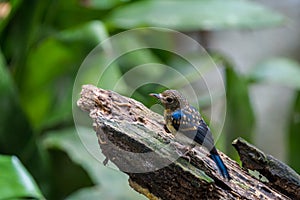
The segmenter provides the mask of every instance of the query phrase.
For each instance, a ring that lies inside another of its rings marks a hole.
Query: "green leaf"
[[[123,37],[118,37],[115,42],[116,44],[115,48],[118,48],[118,53],[122,55],[125,51],[127,53],[123,55],[117,60],[117,62],[124,74],[122,77],[123,82],[118,83],[115,89],[116,91],[121,93],[126,94],[122,89],[125,81],[126,87],[130,88],[134,90],[143,85],[149,81],[155,82],[156,77],[157,77],[161,74],[161,70],[157,69],[152,69],[155,67],[153,63],[162,63],[154,54],[150,49],[146,48],[147,46],[146,41],[142,37],[141,32],[134,32],[131,34],[125,34],[121,36]],[[149,63],[153,64],[150,67]]]
[[[100,21],[92,21],[88,23],[71,29],[62,31],[47,38],[38,44],[28,55],[27,63],[22,75],[22,87],[20,88],[22,105],[35,129],[39,129],[46,125],[49,126],[66,121],[71,121],[71,101],[73,85],[76,73],[81,63],[91,50],[107,37],[106,29]]]
[[[288,138],[288,146],[287,144],[288,150],[288,159],[289,165],[299,173],[300,173],[300,162],[299,157],[300,147],[299,143],[300,139],[299,129],[300,131],[300,92],[298,92],[295,101],[294,105],[291,111],[291,115],[287,140]]]
[[[10,66],[14,71],[14,78],[16,81],[16,85],[19,87],[21,84],[23,72],[26,63],[29,50],[35,45],[36,40],[40,39],[40,33],[44,30],[44,26],[41,30],[40,27],[45,16],[44,10],[48,9],[49,3],[51,0],[40,1],[36,0],[32,0],[30,4],[21,1],[17,7],[17,12],[15,12],[13,17],[11,17],[7,26],[1,35],[1,45],[3,49],[4,54],[8,60],[13,60],[13,62],[10,62]]]
[[[93,193],[85,192],[81,191],[72,195],[67,199],[82,199],[82,196],[86,197],[86,199],[91,199],[88,197],[95,196],[92,194],[101,194],[100,196],[95,195],[100,199],[142,199],[141,195],[132,191],[128,184],[127,177],[124,173],[110,169],[102,164],[102,162],[105,158],[101,153],[96,135],[92,129],[88,129],[81,127],[78,128],[81,141],[79,138],[74,128],[67,129],[59,131],[49,132],[46,137],[44,141],[44,145],[48,148],[53,148],[58,149],[64,151],[68,154],[72,161],[78,164],[84,168],[91,178],[95,184],[100,185],[101,189],[98,193],[99,188],[87,189],[83,189],[88,191],[93,190]],[[114,193],[111,192],[111,188],[114,188]],[[82,141],[86,142],[83,145]],[[112,165],[109,162],[108,165]]]
[[[125,2],[129,2],[131,0],[89,0],[84,3],[85,6],[90,7],[96,9],[110,9]]]
[[[249,79],[252,81],[256,82],[260,82],[271,83],[285,86],[297,89],[300,89],[300,64],[295,61],[291,59],[285,58],[272,58],[261,63],[256,66],[249,75]]]
[[[140,194],[138,194],[131,189],[126,184],[128,185],[128,182],[126,183],[122,181],[123,187],[122,189],[122,185],[120,189],[118,185],[110,184],[111,183],[105,185],[109,185],[111,188],[105,188],[105,189],[100,186],[98,186],[87,188],[83,188],[73,193],[65,199],[68,200],[87,200],[85,199],[92,200],[106,199],[119,200],[124,200],[128,199],[133,200],[146,200],[147,198]],[[115,192],[111,192],[111,191],[113,187]]]
[[[154,82],[161,74],[161,70],[153,70],[153,64],[149,66],[149,63],[159,63],[160,61],[152,51],[147,47],[149,46],[144,39],[151,35],[142,31],[131,31],[111,37],[110,40],[104,41],[101,46],[97,47],[86,59],[81,68],[78,76],[77,76],[74,88],[79,89],[73,93],[75,94],[79,94],[83,84],[91,83],[105,89],[109,89],[127,95],[132,95],[132,93],[146,82]],[[148,97],[148,93],[144,96]],[[77,100],[77,97],[72,98]]]
[[[99,3],[97,0],[81,1],[83,0],[54,1],[50,0],[48,7],[43,11],[46,12],[46,18],[47,25],[50,25],[49,29],[53,27],[60,30],[67,29],[71,27],[77,26],[80,24],[84,24],[96,19],[102,19],[106,16],[109,11],[108,9],[112,6],[116,5],[114,1],[116,0],[99,0]],[[47,12],[47,11],[51,10],[51,12]]]
[[[29,123],[20,106],[19,98],[14,83],[10,74],[5,65],[4,59],[0,52],[0,108],[1,112],[0,119],[0,150],[2,153],[13,154],[17,155],[21,157],[27,157],[26,153],[28,153],[26,148],[28,144],[28,140],[32,139],[33,133]]]
[[[225,70],[226,76],[226,86],[227,108],[227,112],[225,124],[227,152],[233,156],[237,156],[236,151],[231,147],[231,142],[238,137],[242,137],[249,141],[253,141],[253,129],[255,120],[254,115],[251,104],[248,91],[248,83],[246,79],[241,75],[237,73],[231,65],[227,63],[227,66]]]
[[[1,34],[4,28],[5,28],[9,21],[18,9],[20,4],[23,1],[19,0],[11,0],[9,1],[2,1],[1,3],[1,7],[2,13],[0,17],[0,32]]]
[[[110,17],[107,19],[109,24],[116,27],[126,29],[149,26],[162,27],[174,29],[182,31],[209,30],[219,30],[237,28],[244,28],[248,29],[261,28],[272,26],[276,26],[282,24],[284,20],[283,16],[260,5],[250,1],[242,0],[229,0],[225,1],[221,0],[188,0],[184,1],[178,0],[144,0],[131,3],[114,10]]]
[[[100,183],[101,179],[97,170],[99,166],[99,162],[91,156],[81,141],[77,134],[75,129],[71,128],[69,129],[61,130],[47,133],[47,136],[44,141],[44,145],[48,148],[58,149],[66,152],[72,160],[74,162],[82,166],[90,175],[94,183]],[[82,135],[84,138],[84,140],[89,142],[89,147],[93,147],[97,154],[97,159],[106,159],[97,150],[98,150],[97,138],[95,134],[93,134],[93,130],[86,129]]]
[[[0,179],[0,199],[8,199],[27,198],[44,199],[44,198],[35,182],[31,176],[28,172],[24,167],[17,157],[13,156],[6,156],[0,155],[0,172],[1,170]]]
[[[36,178],[40,185],[47,185],[46,181],[47,179],[46,162],[45,155],[42,156],[43,150],[39,148],[35,140],[35,136],[31,126],[26,116],[21,108],[18,94],[14,83],[11,77],[9,72],[5,66],[4,59],[0,52],[0,109],[1,113],[0,118],[0,151],[1,153],[17,155],[31,172],[34,177]]]
[[[104,199],[108,199],[106,198],[99,198],[102,196],[101,193],[101,187],[98,186],[87,188],[83,188],[73,193],[65,199],[68,200],[87,200],[85,199],[93,200]]]

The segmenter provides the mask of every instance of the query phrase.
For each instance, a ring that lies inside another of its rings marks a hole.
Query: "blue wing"
[[[174,112],[173,112],[171,116],[172,124],[174,128],[178,131],[178,130],[182,133],[188,137],[192,139],[199,144],[205,146],[210,152],[212,160],[213,159],[217,166],[219,171],[223,177],[229,180],[230,178],[229,174],[226,167],[223,162],[218,153],[214,145],[214,141],[211,132],[209,128],[203,119],[199,116],[200,120],[198,121],[194,119],[198,117],[194,115],[196,112],[192,113],[185,110],[178,110]],[[187,121],[184,120],[187,119],[191,119]],[[183,122],[182,124],[180,123]]]
[[[208,150],[212,150],[214,147],[214,141],[212,135],[212,134],[209,128],[203,119],[202,120],[201,118],[200,123],[197,128],[197,133],[194,139],[195,141],[201,145],[205,146]]]
[[[191,109],[186,109],[174,111],[171,116],[171,119],[172,125],[176,130],[181,132],[183,134],[192,139],[199,144],[204,146],[209,150],[213,149],[214,145],[214,141],[211,133],[209,128],[198,112],[192,107],[189,108]]]
[[[198,143],[206,147],[210,152],[211,157],[214,161],[216,164],[221,175],[228,180],[231,179],[231,178],[227,170],[227,169],[218,153],[214,145],[214,141],[211,133],[209,128],[203,119],[201,119],[198,127],[196,136],[194,140]]]

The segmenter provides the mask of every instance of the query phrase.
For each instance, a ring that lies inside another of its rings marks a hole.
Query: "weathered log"
[[[243,139],[239,138],[233,141],[233,145],[238,152],[244,168],[257,171],[267,179],[262,179],[265,183],[267,185],[285,194],[293,199],[300,199],[300,176],[291,168],[277,159],[270,155],[266,154],[260,150],[256,147],[250,144]]]
[[[139,102],[130,98],[122,96],[114,92],[101,89],[91,85],[86,85],[82,87],[81,97],[76,104],[83,110],[89,112],[89,116],[93,119],[93,125],[97,135],[100,148],[102,152],[106,157],[104,164],[111,160],[120,170],[129,175],[129,182],[130,186],[150,199],[218,199],[290,199],[288,196],[278,191],[253,177],[245,170],[227,156],[220,152],[220,154],[232,178],[230,181],[226,180],[219,174],[213,161],[207,156],[208,152],[204,149],[200,147],[195,147],[193,153],[191,151],[188,155],[190,159],[178,156],[177,151],[178,144],[169,133],[165,132],[163,125],[164,124],[163,117],[153,112]]]

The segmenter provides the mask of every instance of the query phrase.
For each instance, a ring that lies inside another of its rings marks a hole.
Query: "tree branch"
[[[83,110],[89,112],[89,116],[93,119],[93,125],[97,135],[100,148],[102,152],[106,157],[105,164],[109,161],[113,162],[120,170],[129,175],[129,182],[130,186],[150,199],[250,199],[289,199],[288,193],[279,192],[274,189],[272,185],[267,185],[261,181],[256,179],[243,169],[234,161],[220,152],[220,154],[232,178],[230,181],[224,180],[219,174],[213,161],[207,156],[208,152],[204,149],[200,147],[194,148],[194,153],[189,153],[190,161],[183,157],[178,158],[177,149],[178,144],[173,140],[173,136],[165,131],[163,126],[164,122],[163,117],[153,112],[139,102],[132,99],[120,95],[114,92],[101,89],[91,85],[85,85],[82,90],[81,97],[76,104]]]
[[[239,138],[233,141],[233,145],[238,152],[244,168],[257,171],[266,178],[265,184],[279,191],[293,199],[300,199],[300,176],[291,168],[285,164],[270,155],[266,154],[254,146],[248,143],[242,138]],[[263,180],[260,176],[259,179]]]

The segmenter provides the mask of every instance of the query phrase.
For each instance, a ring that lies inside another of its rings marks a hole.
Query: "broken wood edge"
[[[286,195],[287,195],[293,199],[300,199],[300,176],[290,167],[284,163],[270,155],[267,154],[262,151],[242,138],[236,138],[232,143],[239,155],[243,167],[250,170],[257,171],[266,178],[265,184],[277,190]]]
[[[188,162],[182,158],[178,159],[162,169],[146,173],[141,173],[123,172],[129,175],[129,181],[135,183],[133,188],[142,193],[149,198],[149,192],[155,197],[162,199],[193,199],[197,198],[230,199],[289,199],[288,197],[252,177],[248,172],[244,170],[234,161],[220,152],[220,154],[232,177],[232,181],[226,181],[219,175],[213,162],[210,158],[198,155],[206,155],[207,151],[200,148],[195,149],[196,155],[189,155],[192,161]],[[125,157],[119,154],[119,149],[126,149],[133,152],[137,152],[147,150],[153,150],[153,145],[147,140],[141,138],[148,137],[151,132],[150,140],[159,145],[163,141],[173,140],[170,134],[166,133],[163,127],[163,117],[153,112],[140,103],[130,98],[122,96],[114,92],[101,89],[91,85],[84,85],[82,88],[81,97],[76,104],[84,111],[87,111],[94,122],[93,125],[98,137],[98,142],[102,153],[122,171],[124,164],[135,167],[136,162],[142,167],[146,167],[144,159],[138,160],[133,157]],[[168,155],[158,154],[152,158],[154,161],[159,160],[163,162],[168,159]],[[145,129],[140,131],[134,135],[131,131],[141,127]],[[209,181],[201,176],[202,172],[214,181]],[[108,145],[105,141],[109,141]]]

